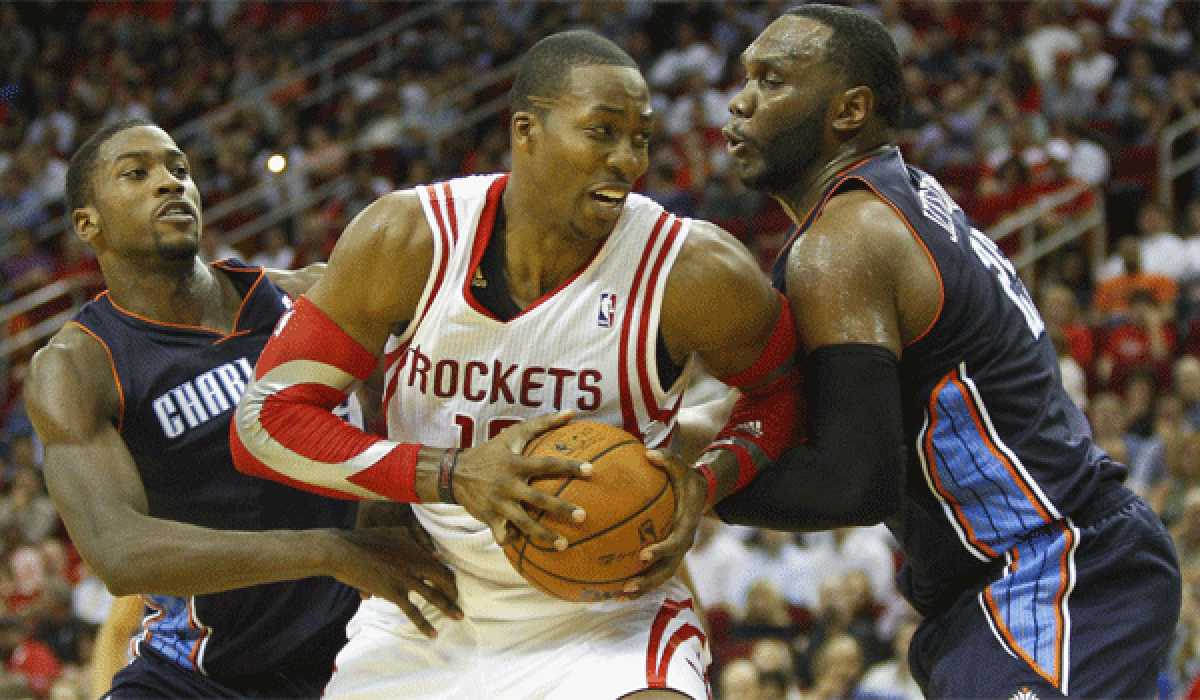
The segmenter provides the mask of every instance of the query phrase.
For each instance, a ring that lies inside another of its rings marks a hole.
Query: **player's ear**
[[[520,111],[514,113],[511,120],[511,140],[513,147],[527,147],[535,140],[540,122],[536,114],[529,111]]]
[[[101,230],[99,212],[94,206],[90,205],[78,208],[72,211],[72,220],[75,232],[85,243],[91,244],[95,237],[99,234]]]
[[[868,86],[857,86],[845,90],[833,99],[833,116],[831,125],[835,130],[844,131],[851,131],[860,129],[873,112],[874,106],[874,93]]]

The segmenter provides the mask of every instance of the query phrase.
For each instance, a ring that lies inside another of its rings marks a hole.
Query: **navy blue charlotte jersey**
[[[230,421],[240,395],[253,377],[253,367],[289,301],[259,268],[250,268],[234,260],[213,265],[218,274],[227,274],[244,299],[230,336],[202,328],[158,323],[134,315],[116,306],[106,292],[87,304],[73,320],[107,347],[122,396],[118,429],[136,463],[145,488],[150,516],[217,529],[249,531],[353,527],[355,503],[321,497],[236,471],[228,445]],[[150,612],[136,645],[146,645],[184,667],[216,677],[271,673],[282,668],[332,668],[333,655],[345,640],[345,625],[360,601],[357,592],[329,577],[316,577],[190,597],[143,595]]]
[[[926,250],[942,282],[942,306],[932,326],[903,349],[900,365],[906,443],[909,456],[905,495],[899,512],[888,524],[906,553],[906,568],[900,581],[917,610],[927,612],[946,595],[957,593],[974,570],[1020,554],[1016,546],[1030,542],[1042,528],[1072,528],[1068,518],[1081,512],[1090,500],[1113,490],[1124,478],[1127,470],[1094,445],[1087,420],[1062,388],[1057,355],[1036,308],[1010,262],[986,235],[973,227],[935,178],[904,163],[898,148],[856,164],[832,184],[783,249],[773,268],[773,284],[785,291],[786,259],[796,239],[813,224],[831,195],[840,190],[865,186],[892,206]],[[1068,585],[1071,572],[1063,571],[1061,584]],[[1069,536],[1052,540],[1069,543],[1076,540]]]

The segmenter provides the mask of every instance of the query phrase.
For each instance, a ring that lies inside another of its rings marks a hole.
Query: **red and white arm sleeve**
[[[738,374],[720,378],[725,384],[744,391],[736,402],[729,419],[705,451],[728,450],[737,457],[739,468],[736,488],[740,489],[757,475],[760,470],[776,460],[789,448],[804,441],[806,427],[804,398],[801,375],[793,360],[798,348],[798,338],[793,315],[786,297],[781,294],[781,311],[772,335],[762,353],[751,367]]]
[[[303,297],[284,315],[257,362],[254,382],[248,386],[238,405],[231,425],[230,446],[237,470],[336,498],[417,502],[415,480],[419,444],[390,442],[360,430],[331,413],[345,399],[356,380],[367,380],[377,364],[377,358],[349,336],[308,299]]]

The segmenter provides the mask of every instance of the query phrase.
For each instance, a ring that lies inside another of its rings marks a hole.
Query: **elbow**
[[[906,471],[907,457],[906,450],[900,445],[889,458],[882,458],[870,469],[864,472],[869,476],[847,490],[849,497],[845,499],[847,520],[846,525],[861,526],[869,526],[879,524],[898,512],[900,507],[906,482]]]
[[[84,557],[89,566],[113,596],[119,597],[149,592],[153,581],[140,564],[141,558],[129,551],[121,543],[105,541],[100,544],[101,555]]]

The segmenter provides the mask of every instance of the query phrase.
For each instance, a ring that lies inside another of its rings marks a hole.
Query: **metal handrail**
[[[1043,240],[1037,240],[1035,223],[1042,217],[1057,208],[1094,189],[1094,185],[1084,182],[1078,182],[1060,190],[1039,196],[1033,203],[1015,211],[990,228],[987,232],[992,239],[998,241],[1015,233],[1021,233],[1021,249],[1012,259],[1013,264],[1027,279],[1035,263],[1053,251],[1089,233],[1093,234],[1091,250],[1093,267],[1097,266],[1105,259],[1107,246],[1105,225],[1104,206],[1098,205]]]
[[[96,273],[73,278],[60,279],[21,297],[0,308],[0,324],[6,324],[13,318],[70,293],[74,294],[80,292],[88,286],[102,283],[102,277]]]
[[[1171,152],[1176,140],[1188,133],[1200,129],[1200,112],[1184,117],[1164,127],[1158,139],[1157,147],[1159,178],[1158,176],[1159,202],[1170,212],[1174,212],[1174,190],[1173,183],[1175,178],[1200,166],[1200,144],[1190,152],[1173,160]]]

